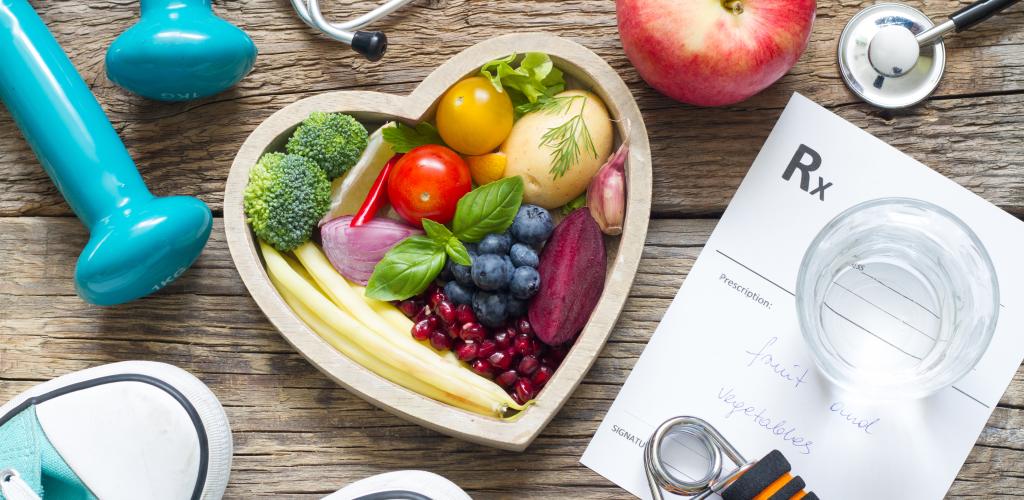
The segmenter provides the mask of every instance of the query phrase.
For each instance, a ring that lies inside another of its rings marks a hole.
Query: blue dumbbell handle
[[[47,28],[26,0],[0,0],[0,98],[7,107],[48,174],[79,218],[89,227],[113,212],[132,203],[153,198],[129,155],[98,102]]]
[[[7,107],[46,171],[74,211],[89,229],[90,237],[76,263],[74,281],[77,292],[87,301],[101,305],[113,305],[136,299],[163,287],[182,274],[195,260],[203,249],[212,228],[212,218],[209,208],[197,198],[179,196],[156,198],[146,187],[133,162],[99,104],[47,28],[26,0],[0,0],[0,98]]]

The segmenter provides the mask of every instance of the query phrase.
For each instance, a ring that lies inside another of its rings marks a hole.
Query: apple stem
[[[742,14],[744,10],[742,0],[722,0],[722,6],[726,9],[733,13],[734,15],[738,15]]]

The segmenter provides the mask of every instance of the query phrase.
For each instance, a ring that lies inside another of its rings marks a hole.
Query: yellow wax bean
[[[407,372],[411,375],[441,390],[462,395],[477,405],[488,408],[496,415],[501,415],[504,410],[504,403],[492,393],[466,383],[457,370],[435,357],[436,363],[429,363],[401,349],[394,349],[392,345],[323,296],[293,269],[281,255],[269,245],[261,241],[261,247],[268,271],[282,287],[303,303],[311,311],[340,333],[344,334],[355,344],[369,352],[388,353],[384,361],[396,369]]]
[[[471,412],[484,415],[490,415],[488,409],[476,406],[459,395],[447,393],[394,368],[350,342],[346,337],[321,320],[290,293],[285,292],[281,294],[289,305],[303,321],[320,337],[350,359],[385,379],[390,381],[417,393]],[[279,290],[284,288],[272,280]]]
[[[326,294],[339,307],[345,309],[365,325],[382,336],[394,347],[433,366],[445,366],[456,369],[453,374],[465,383],[491,394],[506,406],[517,409],[521,408],[500,386],[476,374],[460,364],[448,363],[437,355],[437,352],[415,341],[408,332],[395,329],[371,308],[363,299],[333,267],[319,248],[310,241],[296,248],[294,253]]]

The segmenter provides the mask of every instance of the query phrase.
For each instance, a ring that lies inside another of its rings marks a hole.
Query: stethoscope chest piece
[[[941,40],[918,48],[912,35],[917,35],[933,26],[932,21],[920,11],[906,5],[893,3],[880,3],[867,8],[852,18],[844,29],[839,40],[838,57],[841,76],[849,88],[865,101],[879,107],[893,109],[905,108],[920,102],[933,93],[941,78],[945,63],[945,47]]]

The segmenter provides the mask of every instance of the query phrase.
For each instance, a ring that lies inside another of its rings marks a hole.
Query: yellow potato
[[[579,90],[571,90],[558,94],[555,98],[571,98],[568,106],[555,111],[545,110],[536,111],[523,116],[516,123],[500,150],[508,156],[504,177],[521,176],[525,185],[524,202],[551,209],[561,206],[585,192],[592,178],[610,154],[613,141],[612,123],[603,102],[594,94]],[[543,136],[552,129],[561,126],[580,113],[582,107],[582,117],[594,145],[593,151],[586,146],[582,129],[578,127],[575,139],[579,147],[579,159],[567,169],[564,175],[556,177],[552,172],[554,145],[545,143]]]

